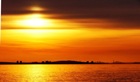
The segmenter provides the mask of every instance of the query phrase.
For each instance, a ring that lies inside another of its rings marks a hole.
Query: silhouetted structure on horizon
[[[22,61],[18,61],[15,63],[19,64],[22,64]]]
[[[0,64],[140,64],[140,62],[125,62],[113,61],[112,63],[97,61],[98,62],[90,61],[84,61],[86,62],[82,61],[78,61],[68,60],[63,60],[61,61],[49,61],[35,62],[24,62],[20,61],[12,62],[0,62]]]

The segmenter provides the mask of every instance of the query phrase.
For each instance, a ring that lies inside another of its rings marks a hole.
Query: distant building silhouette
[[[18,64],[19,62],[20,61],[15,62]]]
[[[42,61],[42,65],[43,64],[46,62]]]
[[[89,63],[93,64],[95,62],[92,61]]]
[[[22,61],[20,61],[20,64],[22,64]]]
[[[86,61],[87,64],[89,64],[89,61]]]

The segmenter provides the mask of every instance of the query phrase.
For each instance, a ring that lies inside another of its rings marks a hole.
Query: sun
[[[31,19],[25,20],[24,19],[23,24],[25,24],[25,26],[32,27],[40,27],[49,26],[50,24],[48,20],[44,20],[39,18],[33,18]]]
[[[23,27],[32,28],[42,28],[51,27],[52,25],[52,23],[50,19],[44,18],[43,18],[41,14],[31,14],[33,15],[29,15],[25,16],[25,18],[21,20],[18,21],[18,25]]]

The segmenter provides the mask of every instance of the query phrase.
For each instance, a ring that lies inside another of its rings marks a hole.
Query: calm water
[[[111,65],[113,64],[107,65],[108,64],[104,65],[0,65],[0,82],[140,82],[140,65],[133,64],[117,65]]]

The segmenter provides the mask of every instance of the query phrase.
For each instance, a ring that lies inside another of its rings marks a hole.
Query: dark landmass
[[[85,61],[87,62],[83,61],[75,61],[71,60],[67,60],[65,61],[49,61],[35,62],[25,62],[21,61],[11,62],[0,62],[0,64],[140,64],[140,62],[121,62],[117,61],[109,63],[110,62],[106,62],[96,61],[97,62],[91,61]]]

